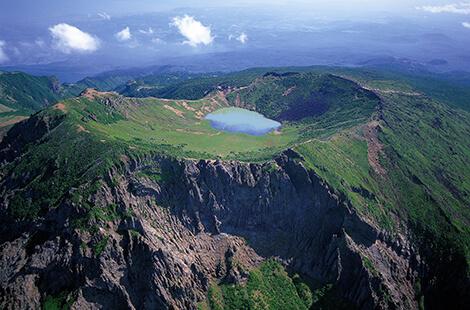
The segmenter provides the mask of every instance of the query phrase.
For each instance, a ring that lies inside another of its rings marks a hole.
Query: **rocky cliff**
[[[405,236],[392,238],[355,213],[344,198],[333,191],[313,172],[306,169],[296,152],[287,151],[274,161],[263,164],[251,164],[238,162],[177,160],[161,157],[138,159],[122,158],[122,164],[111,169],[106,177],[97,181],[96,192],[78,202],[73,197],[73,188],[61,206],[47,213],[43,220],[32,223],[18,223],[14,228],[2,221],[0,299],[3,308],[12,309],[40,308],[48,296],[58,296],[70,301],[72,308],[141,309],[194,309],[197,303],[205,298],[207,290],[213,281],[243,282],[249,270],[268,257],[276,257],[290,269],[318,284],[331,283],[342,298],[362,309],[385,308],[418,308],[413,286],[419,261]],[[94,205],[93,215],[84,227],[79,219],[86,217],[82,204]]]

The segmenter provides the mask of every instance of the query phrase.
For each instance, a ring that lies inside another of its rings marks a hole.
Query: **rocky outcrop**
[[[406,238],[394,236],[393,240],[388,234],[379,230],[355,213],[344,198],[334,192],[313,172],[306,169],[294,152],[288,151],[271,164],[245,164],[237,162],[205,161],[185,161],[177,163],[163,160],[158,168],[165,175],[179,176],[168,180],[157,186],[136,179],[131,185],[133,196],[150,195],[156,198],[157,204],[167,206],[172,213],[183,221],[184,225],[195,233],[226,234],[244,237],[255,252],[264,257],[277,256],[294,270],[321,283],[334,283],[343,296],[361,308],[387,307],[408,309],[417,307],[413,285],[417,261]],[[136,167],[134,171],[150,168],[145,166]]]
[[[138,309],[192,309],[203,299],[212,281],[227,281],[240,283],[246,280],[248,270],[258,265],[265,257],[278,257],[290,269],[319,284],[332,283],[340,296],[362,309],[385,308],[417,309],[413,286],[417,261],[406,238],[393,239],[356,214],[345,199],[333,191],[313,172],[306,169],[293,151],[288,151],[271,163],[251,164],[238,162],[175,160],[160,157],[135,160],[123,158],[123,166],[110,171],[97,192],[87,200],[97,214],[113,207],[120,216],[109,216],[87,223],[93,227],[77,227],[77,219],[83,218],[83,207],[67,198],[62,205],[48,213],[44,219],[32,225],[17,226],[16,233],[4,234],[1,247],[0,305],[7,309],[38,308],[47,296],[66,296],[73,301],[73,308]]]

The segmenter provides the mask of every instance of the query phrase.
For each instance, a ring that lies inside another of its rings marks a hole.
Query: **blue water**
[[[281,127],[281,123],[267,118],[259,113],[240,108],[231,107],[229,108],[223,108],[215,111],[207,115],[206,119],[210,121],[211,125],[214,129],[231,132],[243,133],[257,136],[264,135]]]

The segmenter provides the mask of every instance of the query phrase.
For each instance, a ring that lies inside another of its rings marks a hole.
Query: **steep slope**
[[[115,89],[121,94],[125,96],[136,97],[153,97],[173,99],[180,99],[195,100],[200,99],[212,92],[218,89],[229,87],[238,87],[247,85],[266,71],[264,69],[246,70],[247,71],[225,74],[221,73],[203,74],[173,73],[160,76],[147,76],[132,81]]]
[[[35,111],[57,102],[61,97],[60,92],[61,90],[61,86],[59,81],[53,77],[38,77],[19,72],[0,72],[0,104],[16,110],[22,110]]]
[[[88,88],[94,88],[101,91],[117,91],[126,96],[141,97],[147,97],[151,96],[158,97],[166,97],[158,92],[162,89],[166,89],[168,93],[170,88],[195,78],[200,79],[203,77],[215,76],[213,73],[194,73],[190,72],[183,67],[167,66],[155,66],[153,67],[135,68],[109,71],[90,77],[85,78],[74,83],[70,83],[65,85],[70,93],[77,95]],[[174,96],[168,98],[177,99]],[[195,99],[201,99],[202,97],[194,98]]]
[[[461,307],[468,303],[469,192],[468,139],[470,117],[467,112],[453,110],[423,95],[403,90],[374,89],[363,80],[356,82],[326,73],[260,74],[245,87],[225,86],[198,101],[125,98],[116,94],[87,90],[81,97],[64,101],[38,113],[12,128],[0,145],[1,178],[0,231],[1,256],[0,305],[5,308],[36,308],[41,305],[70,306],[74,308],[190,308],[203,307],[232,309],[247,302],[251,308],[280,306],[291,309],[305,309],[310,306],[403,309]],[[251,108],[283,121],[282,134],[259,137],[217,132],[201,119],[204,114],[230,104]],[[286,298],[293,303],[281,304]]]
[[[469,230],[469,182],[470,168],[468,164],[470,145],[468,140],[469,128],[469,114],[463,111],[454,111],[421,95],[382,92],[383,105],[375,120],[358,128],[357,132],[341,134],[328,144],[312,141],[296,148],[301,154],[305,155],[310,166],[337,189],[345,193],[364,217],[373,218],[375,222],[393,232],[406,231],[410,233],[423,261],[420,267],[417,293],[427,307],[439,309],[455,304],[457,308],[464,306],[463,300],[468,299],[469,285],[468,270],[470,237]],[[400,218],[405,230],[393,224],[396,218]],[[369,252],[368,259],[374,260],[374,254]]]
[[[38,77],[19,72],[0,72],[0,140],[12,125],[28,117],[32,113],[57,102],[57,101],[65,96],[58,80],[53,77]]]

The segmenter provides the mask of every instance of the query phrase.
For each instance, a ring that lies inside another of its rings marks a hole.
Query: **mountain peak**
[[[82,97],[84,97],[90,100],[93,100],[99,98],[107,97],[111,95],[118,95],[117,93],[113,92],[106,92],[98,91],[97,89],[93,88],[86,88],[85,90],[81,92],[79,96]]]

